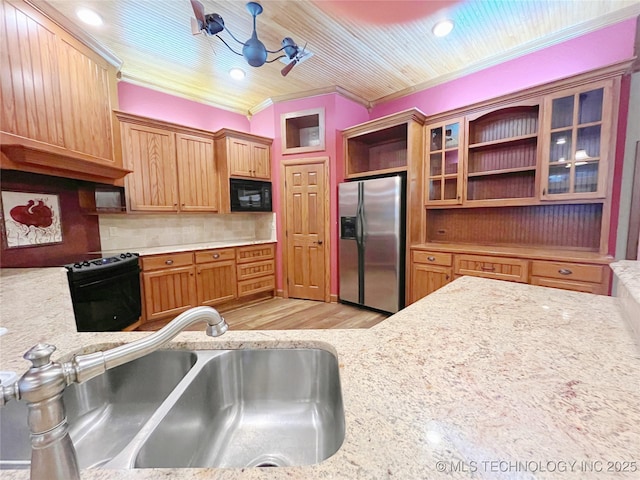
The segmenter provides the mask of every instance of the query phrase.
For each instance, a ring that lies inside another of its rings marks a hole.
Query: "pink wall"
[[[411,108],[417,107],[427,115],[433,115],[536,86],[626,60],[634,56],[634,44],[636,25],[636,19],[630,19],[541,50],[430,88],[404,97],[381,104],[373,108],[371,118],[376,118]]]
[[[272,120],[274,127],[272,154],[272,177],[274,197],[274,210],[276,214],[278,241],[276,256],[278,262],[276,283],[279,290],[283,288],[282,270],[280,262],[282,257],[280,232],[282,217],[282,207],[281,202],[282,182],[280,178],[280,166],[282,161],[290,159],[329,157],[330,197],[330,256],[331,280],[330,291],[333,295],[338,293],[337,236],[337,183],[343,180],[343,158],[342,139],[340,131],[345,128],[368,120],[368,112],[364,107],[337,94],[333,93],[275,104],[272,112],[266,115],[272,115]],[[315,108],[325,108],[325,150],[321,151],[295,155],[282,155],[282,136],[280,126],[280,118],[282,114]],[[260,117],[259,132],[265,132],[266,119]],[[258,133],[258,127],[254,132],[253,123],[256,116],[252,119],[252,133]]]
[[[228,128],[245,132],[250,132],[250,123],[246,116],[196,102],[125,82],[121,81],[118,85],[119,109],[125,112],[184,125],[189,127],[212,131],[216,131],[222,128]]]

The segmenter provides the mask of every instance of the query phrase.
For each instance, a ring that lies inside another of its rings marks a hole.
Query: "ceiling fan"
[[[310,54],[305,48],[300,48],[291,37],[285,37],[281,43],[281,47],[277,50],[268,50],[258,38],[256,30],[256,17],[263,12],[263,8],[258,2],[250,2],[246,4],[246,8],[253,18],[253,31],[251,37],[244,42],[237,39],[229,29],[225,26],[223,18],[218,13],[205,14],[204,7],[199,0],[190,0],[196,18],[192,20],[192,32],[195,36],[203,31],[208,35],[215,36],[223,42],[229,50],[238,55],[243,56],[249,65],[256,67],[285,58],[289,61],[281,71],[282,76],[286,76],[297,63]],[[227,32],[233,40],[242,46],[242,52],[235,51],[223,38],[218,35],[223,30]],[[276,54],[283,51],[284,54],[270,60],[268,58],[268,54]]]

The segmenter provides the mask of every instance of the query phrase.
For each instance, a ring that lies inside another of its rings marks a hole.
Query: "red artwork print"
[[[52,225],[53,221],[53,212],[42,200],[38,200],[37,203],[33,200],[29,200],[27,205],[20,205],[16,206],[10,210],[10,216],[17,222],[27,226],[33,226],[41,228],[46,228]]]

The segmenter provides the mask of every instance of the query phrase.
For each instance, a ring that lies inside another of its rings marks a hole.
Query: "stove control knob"
[[[121,255],[120,253],[120,258],[124,258],[123,259],[127,257],[127,255],[123,253]]]
[[[74,266],[74,268],[82,268],[82,264],[80,263],[76,263],[72,266]]]
[[[132,254],[130,253],[126,253],[126,257],[132,257]]]
[[[90,263],[87,261],[85,261],[81,264],[84,266],[90,266]]]

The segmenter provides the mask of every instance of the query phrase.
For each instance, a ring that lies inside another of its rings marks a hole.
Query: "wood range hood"
[[[105,161],[85,154],[74,152],[61,148],[61,152],[57,152],[48,145],[43,147],[14,143],[1,143],[0,148],[0,165],[1,169],[17,170],[99,183],[123,186],[123,178],[132,171],[118,166],[113,162]]]

